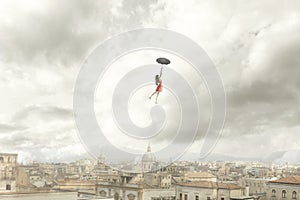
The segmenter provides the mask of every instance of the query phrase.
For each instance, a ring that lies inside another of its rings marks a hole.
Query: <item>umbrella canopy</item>
[[[161,64],[167,65],[171,63],[170,60],[169,60],[166,58],[157,58],[157,60],[156,61]]]

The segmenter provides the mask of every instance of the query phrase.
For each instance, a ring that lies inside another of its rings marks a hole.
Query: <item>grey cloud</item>
[[[96,2],[88,1],[65,1],[44,1],[47,6],[46,12],[23,13],[20,10],[17,16],[18,22],[5,27],[0,27],[6,36],[6,39],[2,43],[2,48],[4,48],[5,58],[8,62],[18,62],[22,63],[27,62],[31,62],[38,57],[42,57],[44,56],[49,63],[55,63],[58,56],[63,56],[59,58],[62,62],[67,64],[70,57],[74,58],[78,57],[82,60],[82,50],[86,50],[87,47],[96,36],[93,32],[82,32],[78,30],[81,25],[83,29],[87,28],[83,22],[83,19],[88,20],[95,15],[98,7]]]
[[[26,129],[26,127],[13,124],[10,124],[0,123],[0,133],[12,132],[15,131],[19,130]]]
[[[31,116],[40,118],[40,119],[45,121],[54,120],[69,120],[72,118],[73,114],[72,110],[71,109],[63,108],[55,106],[29,106],[17,112],[14,116],[12,120],[17,122],[25,120]]]
[[[43,61],[53,65],[60,64],[68,67],[74,63],[80,63],[95,46],[111,34],[115,34],[122,31],[143,26],[142,22],[150,16],[151,10],[151,5],[157,2],[157,0],[138,2],[130,0],[124,0],[116,9],[119,16],[115,16],[112,12],[113,2],[109,1],[81,0],[65,0],[63,1],[44,1],[46,8],[43,12],[38,11],[29,13],[21,11],[23,9],[16,9],[16,16],[17,22],[10,24],[0,26],[0,30],[4,36],[2,40],[0,37],[1,46],[3,60],[24,65],[24,63],[41,62]]]
[[[293,41],[288,45],[280,46],[266,53],[272,54],[267,61],[265,66],[259,66],[265,68],[266,70],[259,74],[254,79],[250,85],[238,86],[234,89],[228,92],[228,104],[231,108],[227,110],[230,113],[229,118],[239,119],[241,121],[245,120],[244,126],[250,126],[264,124],[277,126],[276,125],[284,126],[297,125],[296,121],[299,119],[299,115],[297,111],[299,107],[300,94],[299,90],[300,86],[300,82],[298,76],[300,72],[298,55],[300,54],[300,47],[299,49],[300,39],[297,41]]]

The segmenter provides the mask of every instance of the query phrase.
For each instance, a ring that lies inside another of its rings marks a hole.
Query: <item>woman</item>
[[[160,75],[156,75],[155,79],[156,81],[156,85],[158,85],[155,92],[151,94],[152,95],[148,98],[151,100],[152,96],[156,94],[157,94],[156,99],[156,103],[155,101],[156,105],[158,102],[157,102],[159,94],[162,90],[163,89],[162,80],[161,78],[162,74],[163,67],[161,67]]]

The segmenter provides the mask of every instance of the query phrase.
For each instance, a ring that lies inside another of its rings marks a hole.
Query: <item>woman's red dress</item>
[[[158,86],[157,85],[156,91],[161,92],[163,88],[162,82],[161,80]]]

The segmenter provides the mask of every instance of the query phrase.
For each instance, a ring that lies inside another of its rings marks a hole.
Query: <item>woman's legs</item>
[[[151,101],[152,96],[156,94],[157,94],[156,98],[156,102],[155,102],[157,105],[158,101],[157,103],[158,97],[160,92],[159,91],[155,91],[154,94],[153,92],[149,98]]]
[[[157,92],[156,101],[156,105],[158,102],[157,101],[159,94],[158,90]]]
[[[154,94],[158,93],[156,90],[154,93],[153,92],[149,98],[150,100]]]

